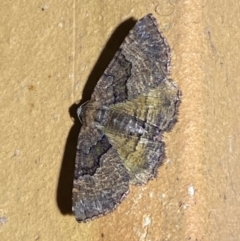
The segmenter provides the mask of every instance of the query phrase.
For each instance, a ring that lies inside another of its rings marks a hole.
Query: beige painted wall
[[[240,7],[237,1],[230,0],[208,1],[201,0],[123,1],[100,0],[26,1],[11,1],[3,0],[0,4],[0,95],[0,240],[94,240],[132,240],[166,241],[193,240],[240,240],[240,76],[240,24],[239,19]],[[171,132],[165,135],[167,150],[165,163],[159,170],[158,178],[141,187],[132,187],[129,195],[113,213],[85,224],[78,224],[71,213],[71,194],[75,149],[79,127],[75,112],[76,107],[75,102],[88,99],[96,82],[106,67],[118,47],[134,23],[133,18],[138,19],[150,12],[154,14],[172,49],[172,76],[183,92],[182,102],[179,112],[179,121]]]

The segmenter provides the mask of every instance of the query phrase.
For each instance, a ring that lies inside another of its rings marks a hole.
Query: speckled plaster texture
[[[166,1],[99,1],[4,1],[0,5],[0,47],[1,51],[0,66],[0,143],[0,240],[85,240],[89,241],[108,240],[152,240],[176,241],[183,240],[240,240],[239,218],[240,214],[240,148],[240,115],[239,54],[240,24],[238,20],[239,6],[237,2],[232,0],[208,1]],[[179,112],[179,120],[172,131],[164,136],[167,150],[164,164],[159,170],[157,179],[149,182],[146,186],[132,187],[128,196],[114,212],[91,222],[78,224],[71,212],[71,194],[76,142],[80,125],[76,117],[76,102],[89,99],[94,86],[124,38],[135,23],[134,18],[138,19],[149,13],[153,13],[157,20],[172,49],[172,76],[184,94]]]

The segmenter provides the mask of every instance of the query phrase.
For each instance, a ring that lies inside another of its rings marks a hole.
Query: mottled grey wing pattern
[[[168,77],[170,58],[169,48],[164,38],[158,30],[156,21],[153,16],[149,14],[137,22],[119,49],[95,88],[91,100],[79,108],[78,112],[82,121],[82,126],[79,136],[77,149],[73,190],[73,211],[78,222],[86,221],[111,211],[122,201],[129,189],[129,184],[144,184],[156,176],[157,168],[162,162],[164,155],[164,144],[162,140],[163,132],[169,130],[176,121],[176,115],[179,102],[179,89]]]
[[[129,177],[128,173],[115,149],[113,149],[105,136],[99,132],[97,133],[93,130],[89,130],[85,133],[83,129],[79,136],[79,140],[82,145],[78,145],[76,160],[73,194],[73,211],[78,222],[85,221],[106,213],[115,208],[116,205],[120,203],[129,190]],[[95,138],[91,138],[93,133],[96,134]],[[91,137],[89,139],[85,134],[87,134]]]
[[[157,86],[164,80],[169,72],[170,56],[170,50],[165,38],[161,34],[158,29],[156,19],[150,14],[138,21],[134,27],[129,33],[117,52],[114,58],[111,62],[98,82],[91,99],[101,102],[104,105],[114,104],[135,98],[140,94],[148,91],[148,90]]]

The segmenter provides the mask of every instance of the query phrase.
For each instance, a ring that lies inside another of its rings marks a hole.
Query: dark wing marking
[[[129,176],[125,167],[115,149],[113,149],[108,140],[101,132],[95,133],[96,134],[95,138],[86,138],[87,132],[82,131],[84,134],[79,134],[79,142],[82,141],[82,145],[79,145],[77,152],[74,183],[73,186],[73,211],[77,220],[79,222],[88,220],[113,210],[121,201],[127,193],[129,189]],[[92,137],[92,132],[90,131],[88,136]]]
[[[93,100],[100,102],[104,105],[108,105],[118,103],[135,98],[140,94],[147,92],[152,88],[156,87],[165,79],[169,72],[170,56],[170,51],[168,45],[158,29],[156,19],[150,14],[138,21],[124,41],[106,70],[98,82],[92,96]]]

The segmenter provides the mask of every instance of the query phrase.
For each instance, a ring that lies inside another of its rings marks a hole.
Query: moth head
[[[96,120],[97,119],[97,115],[99,108],[101,105],[101,104],[95,101],[89,100],[82,104],[77,110],[77,115],[82,125],[83,124],[91,125],[91,123],[93,124]]]
[[[89,100],[85,102],[81,105],[80,106],[77,110],[77,115],[81,124],[83,123],[84,108],[84,107],[89,101]]]

